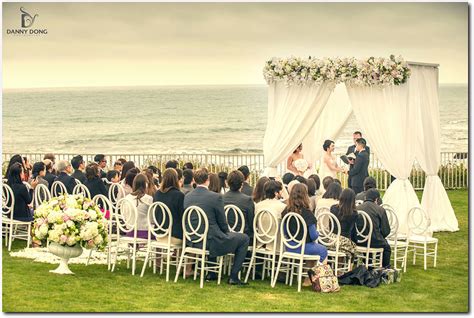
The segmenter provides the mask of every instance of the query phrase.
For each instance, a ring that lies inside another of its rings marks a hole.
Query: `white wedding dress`
[[[318,175],[319,175],[321,182],[325,177],[330,176],[333,178],[336,178],[336,172],[330,169],[329,167],[324,160],[324,158],[328,155],[324,154],[322,155],[320,167]],[[333,156],[332,155],[330,160],[333,166],[336,165],[336,158]]]

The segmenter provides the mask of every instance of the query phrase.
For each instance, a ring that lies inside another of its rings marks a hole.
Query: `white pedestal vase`
[[[54,242],[50,242],[48,249],[49,249],[49,252],[61,258],[59,265],[55,270],[50,270],[50,272],[58,274],[75,274],[68,268],[68,262],[70,258],[78,257],[82,254],[83,250],[81,246],[77,244],[72,247],[67,246],[63,246]]]

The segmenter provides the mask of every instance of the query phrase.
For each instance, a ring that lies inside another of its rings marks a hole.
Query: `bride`
[[[305,171],[307,171],[310,167],[310,166],[306,160],[301,152],[303,148],[302,144],[300,144],[293,152],[291,156],[287,158],[287,169],[291,172],[296,175],[303,175]]]
[[[322,181],[325,177],[330,176],[336,179],[336,173],[341,172],[346,173],[347,169],[338,166],[336,160],[335,156],[332,154],[335,148],[334,142],[330,140],[325,140],[323,147],[324,152],[322,157],[322,161],[320,167],[319,176]]]

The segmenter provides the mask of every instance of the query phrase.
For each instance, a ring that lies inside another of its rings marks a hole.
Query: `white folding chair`
[[[333,266],[335,276],[338,276],[338,271],[346,272],[351,270],[352,260],[352,256],[343,252],[339,250],[340,245],[341,229],[340,223],[336,216],[329,212],[324,212],[319,214],[317,220],[317,228],[319,235],[318,242],[328,248],[328,252],[327,263]],[[341,268],[339,261],[339,257],[343,259],[342,266]],[[334,249],[329,249],[329,247],[334,247]],[[326,226],[322,225],[324,224],[329,224]]]
[[[112,183],[109,188],[108,195],[108,197],[114,208],[115,208],[119,199],[120,198],[124,198],[125,196],[125,191],[120,183]]]
[[[289,212],[282,219],[280,230],[280,246],[281,253],[278,261],[278,265],[274,276],[271,283],[272,288],[276,286],[277,276],[280,271],[282,264],[288,265],[291,270],[290,286],[292,282],[293,275],[297,275],[298,291],[300,293],[301,289],[303,275],[307,276],[306,272],[303,274],[304,265],[304,261],[313,261],[317,262],[321,259],[319,255],[305,255],[305,248],[307,233],[307,225],[301,215],[293,212]],[[292,232],[289,225],[292,220],[296,226],[296,231]],[[297,249],[300,248],[300,253],[288,251]],[[296,267],[297,273],[293,274]],[[300,235],[301,239],[297,239]]]
[[[105,196],[101,194],[97,194],[92,200],[95,204],[99,206],[105,219],[106,212],[109,211],[109,220],[107,220],[107,229],[108,233],[107,237],[108,239],[108,243],[106,247],[107,258],[107,262],[108,270],[110,270],[111,266],[111,252],[112,246],[115,246],[117,241],[116,235],[113,231],[111,219],[113,214],[112,213],[112,205],[109,199]],[[88,265],[94,249],[90,249],[90,252],[86,264],[87,267]]]
[[[184,212],[182,221],[183,231],[183,240],[182,251],[174,281],[177,282],[181,268],[186,265],[196,263],[194,280],[196,277],[197,273],[200,269],[200,288],[203,288],[205,272],[216,272],[218,275],[218,279],[217,284],[220,284],[222,274],[223,260],[222,256],[217,257],[217,262],[206,260],[206,256],[209,256],[209,252],[207,249],[207,237],[209,226],[208,218],[204,211],[199,206],[189,206]],[[202,247],[194,247],[186,246],[186,241],[190,242],[193,245],[197,244]],[[185,272],[183,269],[183,278],[185,278]]]
[[[148,239],[137,238],[137,222],[138,216],[137,207],[130,200],[123,198],[118,201],[117,204],[115,216],[116,220],[116,231],[117,243],[115,249],[115,256],[112,267],[112,272],[114,271],[119,253],[123,253],[127,254],[127,268],[129,268],[130,254],[132,254],[132,275],[135,275],[137,252],[140,244],[146,244]],[[133,234],[130,236],[125,236],[129,233]],[[122,235],[122,233],[126,234]]]
[[[9,185],[3,182],[2,187],[2,228],[5,235],[5,245],[8,246],[8,251],[11,251],[12,242],[15,238],[27,241],[27,249],[30,245],[31,239],[31,230],[32,222],[20,221],[14,219],[14,213],[15,199],[13,191]]]
[[[243,213],[239,207],[235,205],[229,204],[224,207],[226,219],[229,227],[230,232],[244,233],[245,225],[245,218]],[[230,274],[234,256],[234,254],[230,253],[225,256],[224,261],[224,271]],[[247,263],[246,265],[248,265],[248,261]]]
[[[252,249],[252,253],[247,273],[246,272],[245,282],[247,282],[251,271],[253,271],[252,279],[255,281],[256,265],[263,265],[262,275],[262,279],[264,281],[267,265],[269,263],[271,281],[273,280],[275,273],[276,258],[278,246],[277,241],[279,223],[276,216],[268,210],[260,210],[255,215],[253,223],[254,235]]]
[[[425,211],[418,207],[413,207],[409,212],[407,217],[408,229],[408,238],[407,240],[409,252],[413,251],[413,265],[415,265],[417,255],[423,255],[424,259],[424,270],[427,270],[427,257],[434,257],[434,267],[436,267],[437,255],[438,239],[431,236],[431,232],[428,230],[431,222]],[[418,251],[422,249],[422,253]]]
[[[182,243],[174,244],[171,242],[173,221],[172,215],[167,205],[161,202],[155,202],[148,208],[148,215],[147,219],[148,223],[148,241],[145,260],[140,277],[143,277],[150,255],[153,255],[155,260],[153,268],[153,273],[156,273],[156,258],[159,254],[161,259],[160,274],[163,273],[164,264],[166,264],[166,281],[169,282],[169,277],[170,265],[178,265],[177,261],[172,262],[173,251],[179,251],[182,247]]]
[[[83,183],[79,180],[74,178],[74,180],[77,186],[78,185]]]
[[[362,221],[362,225],[363,226],[359,227],[359,222],[357,221],[355,225],[358,238],[356,244],[357,244],[356,253],[356,259],[360,259],[364,261],[366,267],[382,267],[383,248],[377,248],[371,247],[371,241],[373,229],[373,223],[369,215],[365,212],[361,210],[358,210],[358,220],[363,220]],[[360,244],[364,244],[366,246],[361,246]]]
[[[407,256],[408,248],[408,244],[404,235],[405,240],[400,238],[401,234],[398,233],[398,229],[399,225],[398,218],[393,208],[389,204],[385,204],[381,206],[385,209],[390,226],[391,232],[386,238],[392,250],[392,256],[394,263],[394,268],[398,270],[398,264],[399,260],[405,273],[406,271]]]
[[[74,187],[72,195],[73,194],[74,195],[82,194],[83,196],[88,198],[91,199],[91,195],[89,189],[83,184],[78,184]]]
[[[51,194],[48,188],[48,187],[43,184],[37,184],[34,191],[34,196],[33,201],[34,199],[34,205],[35,209],[41,205],[44,201],[48,201],[51,200]]]
[[[64,194],[68,194],[67,189],[64,184],[60,181],[54,181],[51,187],[51,193],[52,197],[57,197]]]

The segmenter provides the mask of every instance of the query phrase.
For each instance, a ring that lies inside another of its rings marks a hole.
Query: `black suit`
[[[96,177],[92,179],[87,179],[85,183],[84,184],[88,189],[91,195],[91,198],[94,198],[96,195],[101,194],[107,197],[108,197],[108,192],[101,178]]]
[[[56,177],[55,181],[59,181],[63,183],[65,186],[67,190],[68,194],[72,194],[73,190],[76,185],[75,179],[64,172],[62,172]]]
[[[251,197],[252,197],[254,188],[250,186],[248,182],[244,182],[241,190],[242,193]]]
[[[357,206],[357,210],[361,210],[367,213],[370,217],[372,221],[373,225],[373,229],[371,239],[371,247],[384,249],[383,256],[383,260],[382,264],[384,267],[390,265],[390,260],[391,250],[390,246],[385,238],[389,235],[391,230],[389,222],[386,213],[385,209],[377,204],[371,201],[365,201],[362,205]],[[357,221],[358,227],[361,229],[364,224],[360,216]],[[364,246],[367,246],[367,242],[363,242]],[[366,232],[362,234],[368,234]]]
[[[357,152],[355,148],[357,146],[353,145],[351,146],[349,146],[347,150],[346,155],[349,155],[350,153],[354,153],[357,157],[358,151]],[[348,175],[348,185],[352,190],[351,179],[351,175]],[[370,147],[368,146],[366,146],[365,149],[367,152],[369,156],[369,160],[370,158]],[[349,169],[350,170],[353,168],[354,164],[350,164]]]
[[[255,205],[251,197],[238,191],[232,191],[230,190],[223,195],[224,205],[232,204],[238,206],[243,213],[245,221],[244,233],[248,235],[250,239],[253,239],[253,225],[254,217]],[[234,225],[235,221],[235,213],[229,213],[228,220],[229,224]],[[240,229],[241,225],[239,223],[236,228]]]
[[[245,259],[249,243],[249,238],[246,234],[236,233],[230,233],[224,211],[224,207],[223,200],[221,195],[210,191],[204,187],[198,186],[196,189],[186,195],[184,199],[184,209],[189,207],[195,205],[203,209],[207,216],[209,225],[207,237],[207,249],[209,252],[209,259],[213,258],[231,253],[235,253],[234,263],[231,272],[231,278],[238,279],[238,274]],[[189,246],[201,247],[203,243],[192,243],[188,241],[185,243]],[[197,220],[192,218],[191,222],[196,225]]]
[[[33,221],[33,217],[30,209],[27,204],[31,204],[32,198],[26,187],[23,183],[15,183],[17,184],[10,185],[12,189],[15,202],[13,212],[13,217],[15,220],[26,221]]]
[[[55,180],[57,176],[56,175],[51,173],[47,171],[43,179],[44,179],[48,182],[48,186],[49,190],[51,190],[52,184]]]
[[[363,185],[364,179],[368,176],[369,154],[364,150],[357,154],[357,156],[353,167],[349,171],[348,173],[351,178],[351,187],[354,191],[357,194],[363,191]]]
[[[84,184],[85,183],[87,179],[84,173],[78,169],[76,170],[75,170],[71,176],[72,177],[78,180],[82,183]]]

